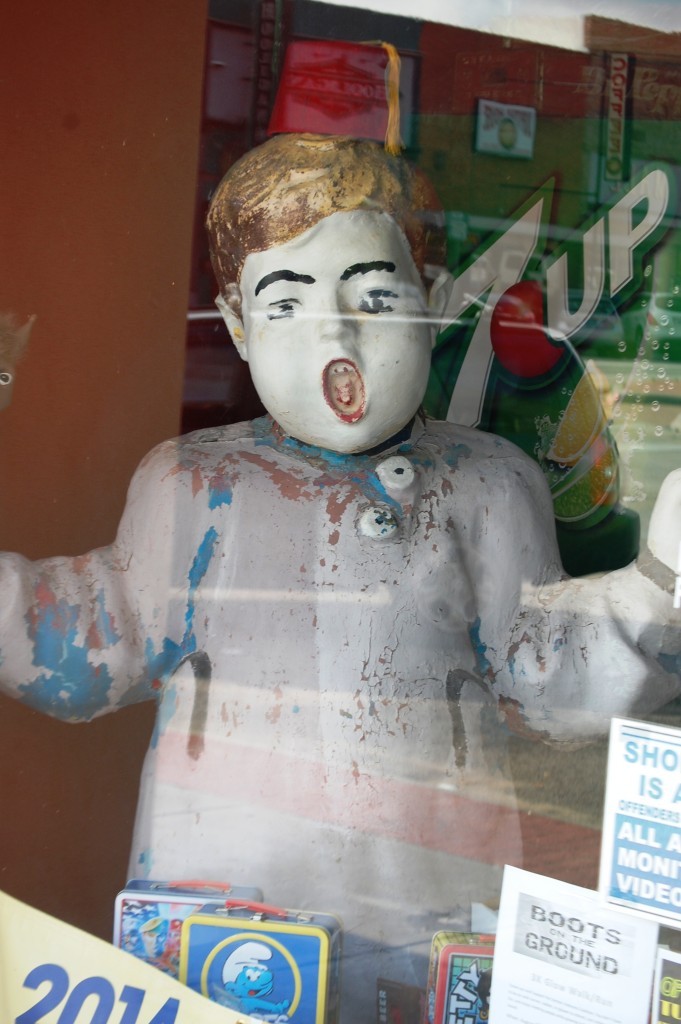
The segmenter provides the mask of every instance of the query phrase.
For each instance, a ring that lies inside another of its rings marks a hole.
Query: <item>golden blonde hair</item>
[[[402,158],[388,153],[378,144],[349,137],[330,137],[318,135],[279,135],[249,152],[232,166],[216,190],[206,217],[213,267],[222,293],[226,294],[229,285],[238,283],[246,256],[287,242],[333,213],[365,209],[381,211],[392,217],[405,234],[415,263],[421,275],[426,263],[444,263],[444,238],[442,210],[432,187],[424,175]]]

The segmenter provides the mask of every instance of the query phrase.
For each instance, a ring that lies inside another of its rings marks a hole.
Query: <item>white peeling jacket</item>
[[[217,879],[261,887],[270,903],[338,913],[360,945],[346,974],[358,991],[379,974],[404,980],[412,976],[394,951],[424,954],[437,927],[466,927],[462,906],[497,889],[502,864],[520,861],[516,828],[502,798],[472,805],[464,800],[466,771],[503,767],[501,718],[514,729],[562,741],[603,735],[612,714],[640,715],[678,694],[681,641],[663,568],[621,570],[597,580],[564,580],[554,537],[551,502],[541,470],[510,443],[482,432],[429,421],[378,454],[349,456],[321,451],[282,436],[267,419],[193,434],[156,447],[136,473],[115,543],[83,556],[30,563],[16,555],[0,555],[0,679],[3,689],[41,710],[75,722],[155,696],[159,715],[143,774],[130,874]],[[365,997],[373,1014],[375,991]]]

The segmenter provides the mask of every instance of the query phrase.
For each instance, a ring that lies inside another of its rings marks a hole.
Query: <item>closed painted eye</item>
[[[267,319],[272,320],[292,317],[295,311],[294,307],[301,304],[297,299],[289,298],[270,303],[269,309],[272,311],[267,313]]]
[[[370,289],[365,295],[361,297],[358,303],[358,309],[362,312],[372,314],[376,314],[393,311],[393,306],[386,300],[398,298],[397,294],[391,291],[382,289]]]

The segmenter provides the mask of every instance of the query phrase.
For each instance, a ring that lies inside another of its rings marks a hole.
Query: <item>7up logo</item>
[[[445,333],[465,315],[478,311],[474,328],[460,345],[463,353],[451,391],[446,418],[472,427],[481,424],[485,395],[494,355],[504,369],[521,378],[537,378],[549,372],[565,351],[564,343],[588,324],[604,294],[618,306],[640,286],[642,258],[665,231],[673,184],[669,171],[658,166],[646,169],[617,200],[574,233],[557,251],[543,258],[553,188],[551,183],[540,191],[520,210],[508,228],[474,257],[467,267],[454,277],[441,316],[440,331]],[[508,326],[517,327],[519,316],[524,319],[533,344],[519,345],[517,331],[504,329]],[[525,279],[529,265],[540,267],[538,278]]]

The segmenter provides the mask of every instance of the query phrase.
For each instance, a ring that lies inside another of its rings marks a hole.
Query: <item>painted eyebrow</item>
[[[271,273],[263,277],[258,283],[255,289],[255,297],[266,287],[280,280],[295,282],[299,282],[305,284],[315,284],[315,279],[308,275],[301,274],[288,270],[280,270]]]
[[[344,281],[358,274],[366,274],[372,271],[386,271],[391,273],[395,272],[396,267],[394,263],[387,261],[372,261],[374,262],[358,263],[347,268],[341,276],[340,280]]]

